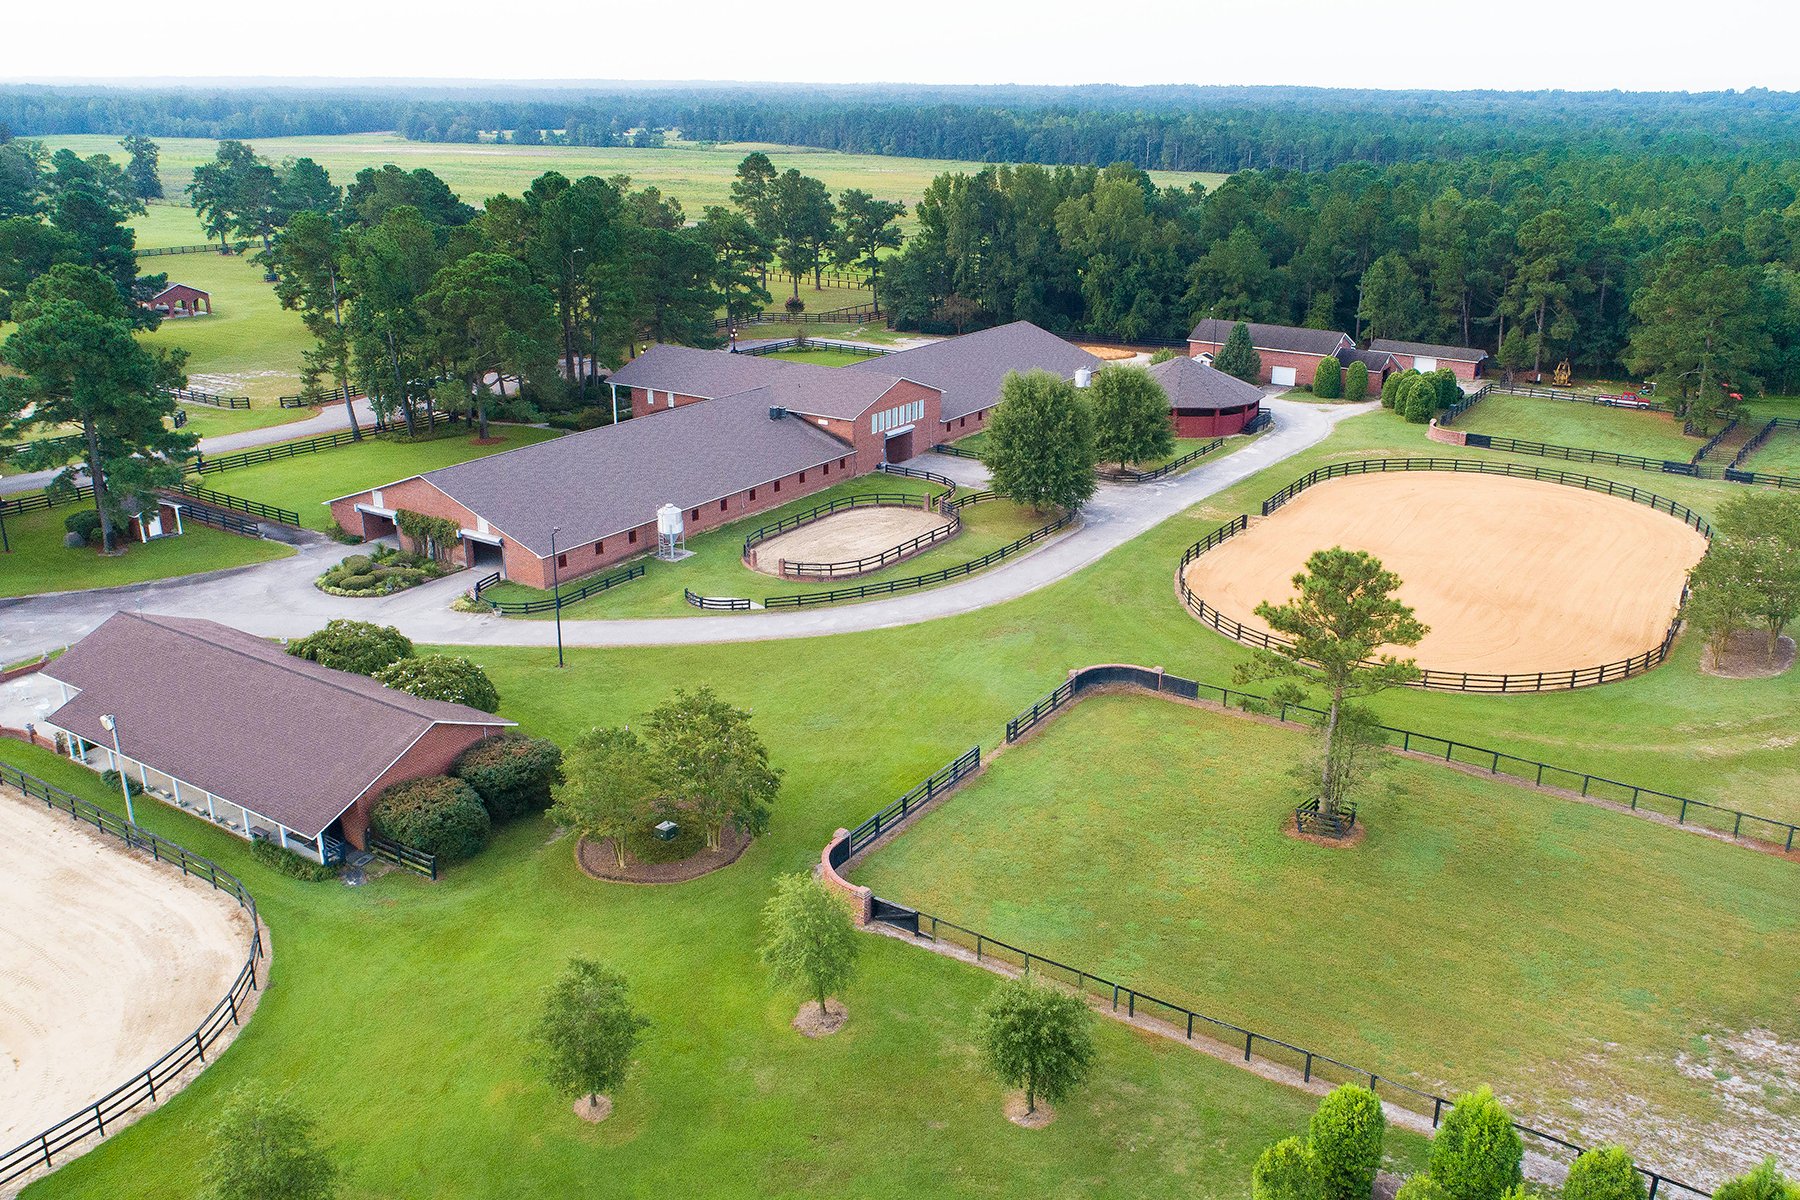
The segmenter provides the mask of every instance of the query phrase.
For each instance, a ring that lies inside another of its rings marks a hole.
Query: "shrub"
[[[372,825],[384,836],[447,861],[470,857],[483,847],[491,830],[491,820],[476,791],[467,782],[443,776],[433,776],[399,783],[382,792],[373,806]]]
[[[1437,391],[1432,382],[1421,375],[1409,375],[1401,389],[1395,406],[1409,423],[1427,424],[1437,410]]]
[[[1522,1183],[1523,1144],[1510,1119],[1489,1088],[1485,1087],[1459,1097],[1430,1145],[1429,1172],[1449,1200],[1498,1200],[1508,1190]]]
[[[1408,373],[1396,372],[1391,374],[1384,380],[1381,393],[1381,403],[1385,408],[1397,409],[1399,398]]]
[[[1251,1200],[1319,1200],[1320,1194],[1315,1156],[1305,1141],[1298,1137],[1289,1137],[1267,1147],[1255,1163],[1252,1174]]]
[[[469,706],[488,713],[496,712],[499,706],[498,692],[482,668],[464,657],[432,654],[426,657],[401,659],[376,672],[374,677],[378,683],[424,698]]]
[[[1461,389],[1454,372],[1447,368],[1439,368],[1425,377],[1433,382],[1437,409],[1441,410],[1456,404],[1462,397]]]
[[[1409,1177],[1396,1192],[1394,1200],[1446,1200],[1446,1194],[1440,1185],[1426,1173]]]
[[[1182,352],[1172,348],[1165,347],[1156,351],[1151,357],[1149,365],[1158,365],[1182,356]]]
[[[564,781],[561,748],[547,739],[529,737],[514,731],[481,739],[459,756],[450,773],[470,784],[478,794],[494,822],[499,823],[527,813],[543,811],[551,802],[551,787]]]
[[[1385,1118],[1378,1098],[1370,1089],[1347,1083],[1336,1088],[1321,1101],[1309,1124],[1309,1145],[1316,1162],[1322,1200],[1365,1200],[1371,1193],[1382,1152]]]
[[[1254,348],[1246,325],[1240,322],[1234,325],[1226,341],[1214,358],[1213,365],[1216,369],[1251,383],[1259,382],[1262,365],[1260,356]]]
[[[121,775],[117,770],[109,769],[101,774],[102,781],[110,791],[116,792],[120,789]],[[132,796],[138,796],[143,794],[144,790],[140,781],[129,776],[123,776],[125,786]]]
[[[1369,371],[1366,363],[1359,360],[1353,362],[1344,374],[1343,387],[1343,398],[1347,401],[1361,401],[1367,396],[1369,381]]]
[[[790,295],[786,300],[784,304],[785,310],[792,315],[797,315],[805,311],[805,303],[798,295]]]
[[[316,862],[266,839],[259,838],[252,842],[252,855],[256,860],[273,869],[294,878],[309,882],[318,882],[334,878],[337,872],[335,867]]]
[[[1320,358],[1315,371],[1312,386],[1313,393],[1323,399],[1336,399],[1341,397],[1343,392],[1343,373],[1341,363],[1334,357]]]
[[[352,620],[333,619],[317,632],[289,643],[287,653],[328,667],[365,675],[372,675],[398,661],[413,656],[414,650],[411,641],[393,627]]]
[[[1714,1193],[1714,1200],[1800,1200],[1800,1186],[1786,1180],[1778,1168],[1774,1158],[1767,1158],[1753,1171],[1734,1178],[1721,1185]]]
[[[1647,1190],[1642,1178],[1635,1169],[1630,1155],[1620,1147],[1601,1147],[1584,1151],[1572,1164],[1562,1194],[1563,1200],[1645,1200]]]
[[[93,509],[82,509],[71,513],[63,520],[66,532],[78,534],[82,540],[79,544],[90,542],[101,529],[101,518],[99,512]]]

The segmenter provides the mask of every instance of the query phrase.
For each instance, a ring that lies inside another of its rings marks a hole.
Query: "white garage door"
[[[1293,386],[1296,382],[1296,370],[1292,367],[1272,367],[1271,382],[1276,385]]]
[[[1432,357],[1416,356],[1414,362],[1415,368],[1423,374],[1438,369],[1438,360]]]

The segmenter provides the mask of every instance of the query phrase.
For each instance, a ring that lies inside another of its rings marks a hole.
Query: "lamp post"
[[[559,669],[565,666],[560,614],[560,584],[556,544],[556,539],[561,527],[553,527],[551,534],[551,567],[553,579],[554,615],[555,619]]]
[[[113,763],[114,768],[119,777],[128,822],[135,825],[135,820],[128,778],[123,768],[121,748],[116,716],[111,714],[103,714],[100,718],[101,725],[111,734],[115,753]]]

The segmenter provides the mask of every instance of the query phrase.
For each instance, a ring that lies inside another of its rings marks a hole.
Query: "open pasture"
[[[1310,488],[1241,534],[1193,561],[1184,575],[1190,589],[1226,615],[1265,633],[1271,629],[1254,611],[1261,602],[1283,603],[1294,595],[1291,579],[1314,551],[1338,546],[1370,552],[1402,580],[1398,594],[1430,629],[1418,647],[1396,651],[1431,670],[1500,674],[1564,670],[1626,660],[1660,644],[1677,610],[1686,574],[1705,552],[1706,538],[1677,519],[1643,505],[1557,483],[1482,475],[1408,471],[1337,479]]]
[[[1523,1120],[1587,1143],[1615,1141],[1671,1173],[1707,1179],[1754,1164],[1763,1152],[1800,1154],[1800,1094],[1781,1066],[1800,1050],[1791,983],[1800,975],[1800,905],[1792,900],[1792,863],[1662,828],[1644,820],[1412,760],[1394,759],[1368,791],[1365,841],[1350,850],[1307,844],[1287,835],[1313,741],[1301,731],[1149,697],[1104,695],[1083,702],[1035,737],[994,757],[986,773],[856,864],[853,878],[882,896],[1209,1014],[1436,1091],[1490,1081]]]
[[[554,169],[569,177],[628,175],[638,187],[653,185],[680,201],[690,218],[698,219],[705,206],[730,204],[730,184],[737,165],[751,151],[767,152],[778,171],[793,168],[822,180],[834,195],[847,188],[861,188],[880,198],[904,200],[911,209],[932,179],[946,171],[976,172],[986,163],[855,154],[810,148],[748,143],[708,144],[680,143],[665,149],[604,148],[413,142],[387,132],[343,135],[253,139],[254,150],[275,162],[288,157],[311,157],[328,169],[335,183],[347,185],[359,170],[392,162],[407,170],[423,166],[440,175],[466,202],[478,206],[498,192],[520,195],[538,175]],[[158,138],[165,193],[176,198],[191,179],[193,169],[214,156],[217,143],[210,139]],[[66,146],[83,155],[102,153],[121,156],[116,137],[103,135],[59,135],[42,139],[53,148]],[[1160,185],[1184,187],[1193,181],[1215,187],[1223,175],[1188,172],[1151,172]]]
[[[1664,412],[1651,412],[1546,398],[1491,394],[1455,420],[1455,430],[1658,459],[1686,462],[1705,445],[1705,439],[1685,436],[1681,420]]]

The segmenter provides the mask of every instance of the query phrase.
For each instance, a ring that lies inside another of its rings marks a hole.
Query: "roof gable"
[[[111,745],[100,715],[116,714],[123,752],[311,837],[317,834],[361,795],[435,723],[504,727],[514,722],[464,706],[418,698],[357,675],[331,669],[288,655],[282,647],[227,626],[195,618],[117,612],[48,666],[47,676],[81,690],[47,719],[97,744]]]
[[[1458,347],[1384,339],[1371,339],[1370,350],[1417,357],[1421,356],[1463,362],[1479,362],[1489,357],[1486,351],[1472,347]]]
[[[1097,369],[1105,364],[1099,358],[1027,321],[1016,322],[855,363],[839,370],[894,375],[932,387],[942,394],[940,418],[945,422],[994,406],[1006,375],[1014,371],[1044,369],[1070,379],[1081,369]]]

